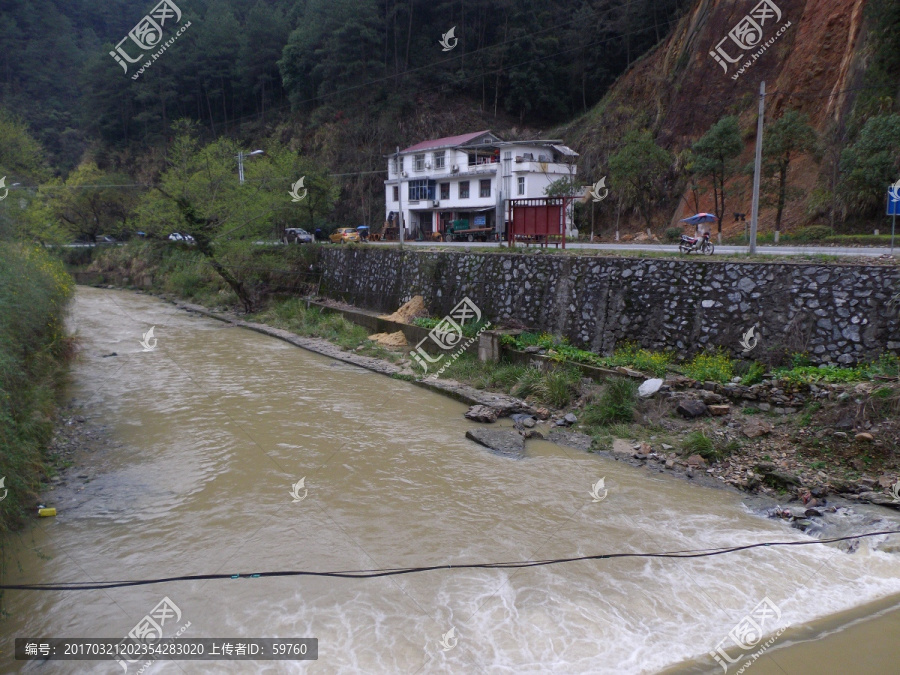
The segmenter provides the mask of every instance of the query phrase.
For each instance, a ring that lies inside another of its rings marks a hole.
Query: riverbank
[[[63,326],[67,305],[74,289],[74,284],[61,265],[39,248],[22,245],[4,244],[0,248],[0,450],[0,534],[21,528],[36,511],[38,496],[57,469],[48,448],[54,432],[54,423],[69,361],[74,353],[74,341],[66,336]]]
[[[869,383],[821,387],[826,394],[794,408],[774,408],[763,402],[749,400],[737,405],[715,392],[716,387],[671,375],[655,396],[645,400],[636,396],[636,385],[619,378],[600,383],[587,378],[569,364],[543,370],[519,363],[483,363],[465,354],[448,367],[444,379],[426,380],[417,375],[407,354],[408,348],[389,350],[369,342],[365,330],[297,298],[271,303],[267,309],[250,317],[219,307],[207,307],[164,294],[160,295],[181,308],[276,337],[309,350],[398,379],[404,379],[467,403],[495,410],[498,417],[516,415],[515,429],[524,435],[547,438],[575,449],[603,454],[655,473],[666,472],[701,484],[732,488],[763,498],[759,506],[805,530],[839,505],[869,502],[892,506],[891,486],[897,483],[898,467],[894,436],[896,421],[873,418],[874,407],[884,396],[872,396],[880,387]],[[871,431],[835,431],[834,425],[847,422],[842,415],[858,408],[868,412],[862,423]],[[720,414],[690,418],[676,412],[688,400],[695,400]],[[574,416],[574,422],[566,422],[566,414]]]

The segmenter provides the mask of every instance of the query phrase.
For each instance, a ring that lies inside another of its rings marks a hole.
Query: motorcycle
[[[705,233],[700,237],[689,237],[686,235],[681,235],[681,240],[679,246],[679,252],[687,254],[697,250],[705,255],[712,255],[714,251],[714,246],[711,242],[709,233]]]

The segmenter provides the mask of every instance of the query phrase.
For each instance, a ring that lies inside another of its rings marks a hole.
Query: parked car
[[[173,232],[168,236],[168,240],[172,241],[176,241],[188,243],[194,243],[195,239],[191,235],[187,234],[182,234],[177,232]]]
[[[286,228],[282,240],[285,244],[292,243],[313,243],[313,236],[302,228]]]
[[[96,244],[113,244],[118,243],[116,239],[108,235],[99,235],[96,239]]]
[[[358,231],[354,228],[343,227],[345,228],[338,228],[335,232],[331,234],[329,238],[332,242],[337,243],[356,242],[360,241],[360,237]]]

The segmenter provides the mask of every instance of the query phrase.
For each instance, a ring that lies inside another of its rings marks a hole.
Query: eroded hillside
[[[789,203],[783,222],[786,230],[816,221],[816,214],[809,204],[817,184],[829,182],[828,143],[838,148],[863,80],[867,57],[866,0],[697,0],[670,36],[623,75],[596,109],[567,128],[568,140],[583,151],[581,172],[588,178],[598,179],[627,129],[643,126],[653,129],[660,144],[676,154],[686,148],[718,120],[726,115],[738,115],[745,147],[739,162],[742,166],[753,161],[759,85],[764,80],[767,88],[766,115],[767,124],[791,108],[808,115],[824,149],[816,156],[804,155],[791,164],[791,184],[805,195]],[[750,212],[750,180],[744,174],[728,181],[728,211]],[[657,217],[661,225],[677,220],[696,206],[686,187],[680,204],[661,206]],[[762,210],[761,229],[772,226],[774,209]],[[700,196],[700,209],[712,211],[712,196],[708,193]],[[724,232],[743,230],[744,225],[727,218]],[[607,222],[616,216],[608,212],[597,216]]]

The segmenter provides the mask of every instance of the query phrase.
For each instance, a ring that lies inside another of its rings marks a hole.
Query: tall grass
[[[687,435],[682,442],[681,449],[685,455],[697,454],[711,462],[715,462],[735,453],[740,450],[740,444],[735,440],[715,440],[707,436],[703,431],[695,430]]]
[[[597,402],[587,405],[582,415],[582,422],[588,426],[606,426],[611,424],[632,422],[637,401],[638,384],[630,379],[610,378],[606,382],[600,397]]]
[[[63,321],[68,301],[74,289],[73,281],[60,264],[39,248],[0,243],[0,477],[5,479],[6,497],[0,503],[0,533],[21,526],[40,489],[41,478],[46,472],[46,448],[51,438],[58,391],[64,371],[63,365],[72,352],[72,342],[65,335]]]
[[[303,336],[324,338],[346,349],[353,349],[362,345],[365,351],[387,352],[368,340],[368,331],[363,327],[353,323],[340,314],[331,312],[326,312],[315,306],[307,308],[305,301],[299,298],[292,298],[273,303],[268,309],[251,317],[254,320],[288,330]]]
[[[563,408],[567,406],[580,394],[581,371],[571,366],[559,366],[545,371],[533,367],[529,367],[523,371],[511,391],[514,396],[523,397],[531,396],[539,401],[550,405],[556,408]]]

